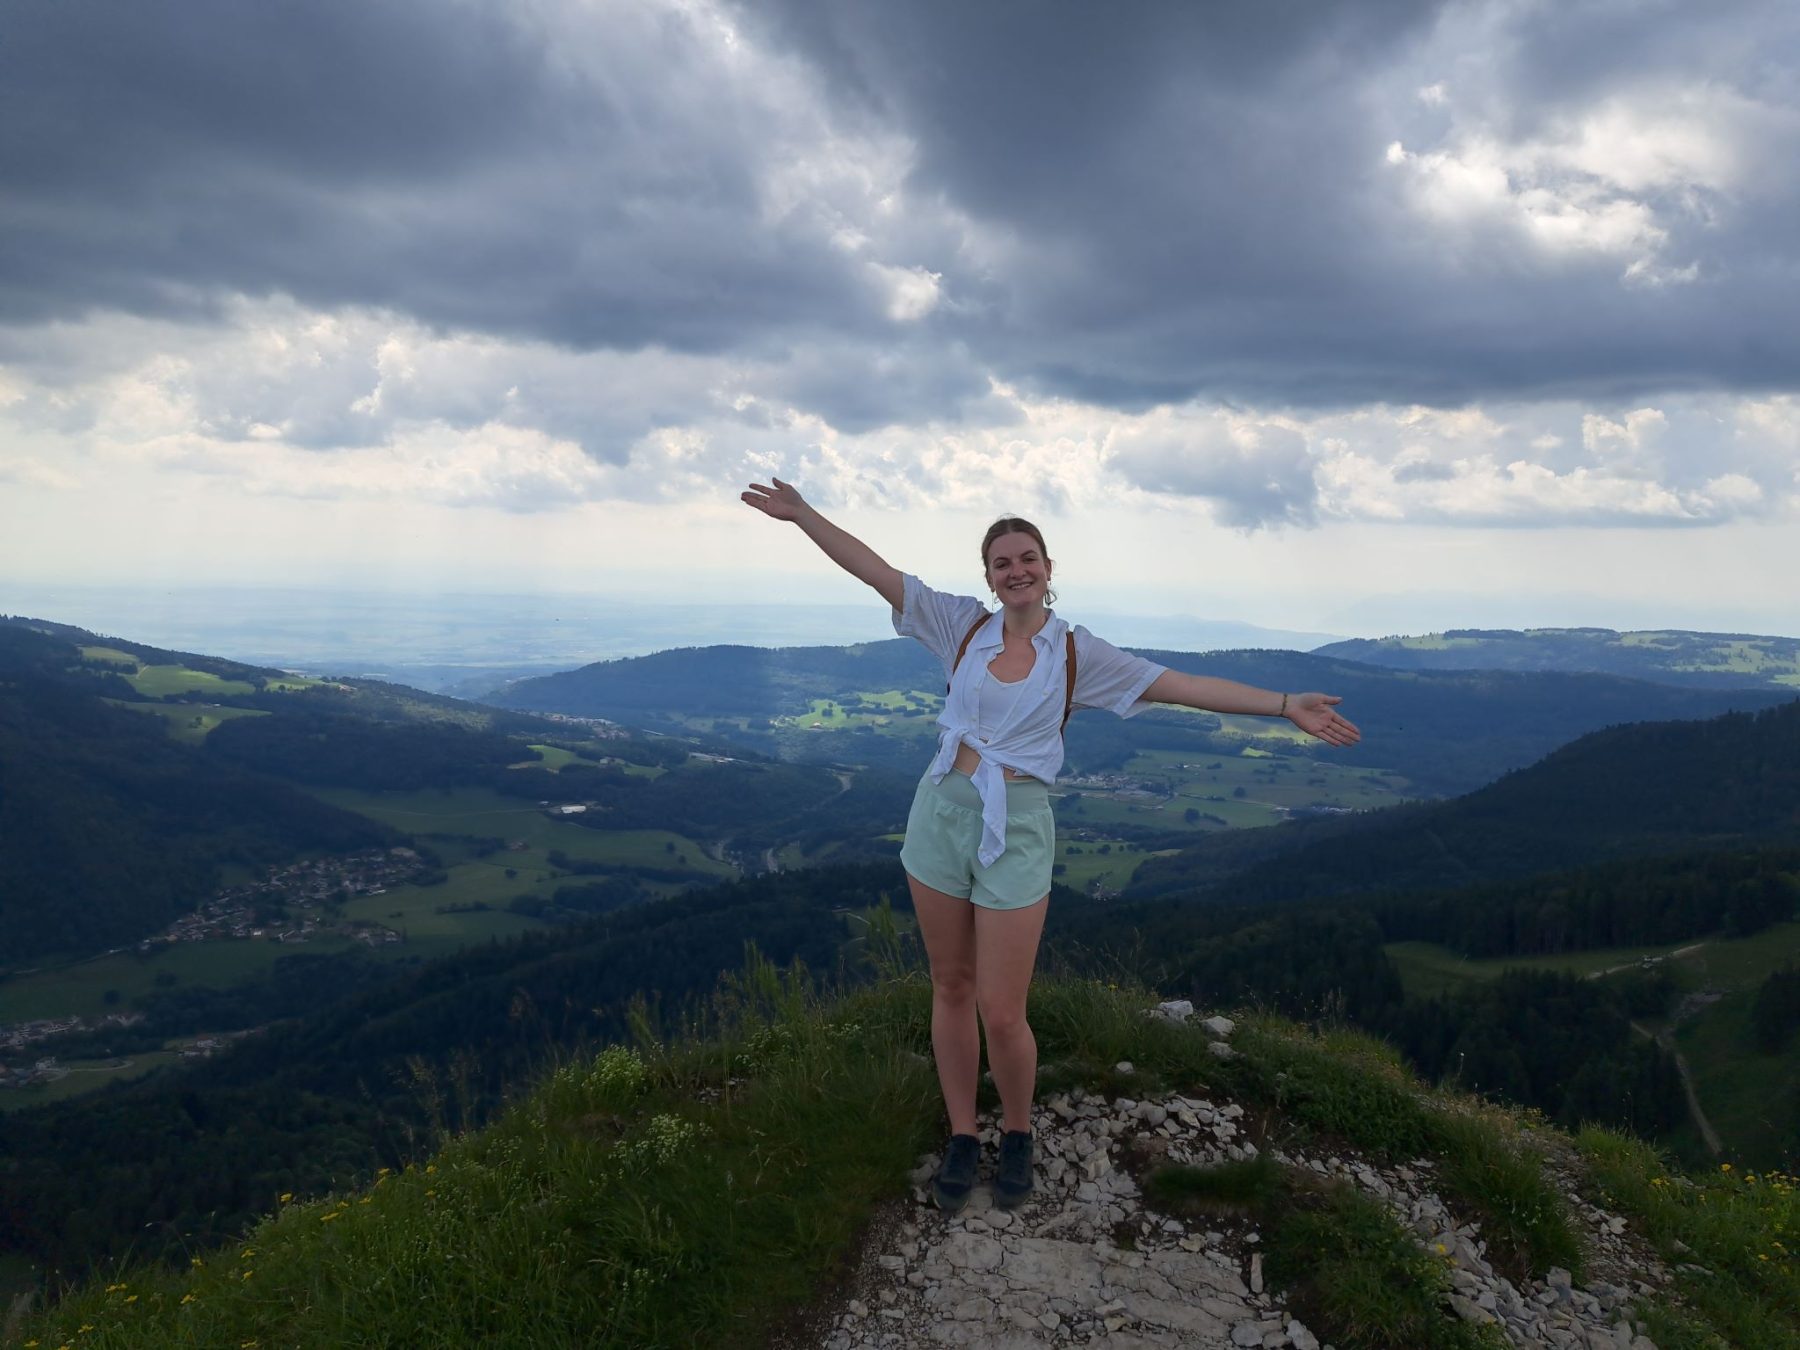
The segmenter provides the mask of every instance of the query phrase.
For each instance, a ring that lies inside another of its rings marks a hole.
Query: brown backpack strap
[[[1066,673],[1065,710],[1062,722],[1062,728],[1065,733],[1068,720],[1072,714],[1077,672],[1076,644],[1073,627],[1066,632]]]
[[[952,679],[974,636],[992,615],[984,612],[975,622],[966,633],[958,649],[951,668]],[[946,694],[950,689],[950,681],[946,683]]]

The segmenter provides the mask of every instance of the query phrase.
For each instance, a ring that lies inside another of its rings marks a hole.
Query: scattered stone
[[[1267,1284],[1258,1232],[1230,1222],[1202,1232],[1144,1208],[1135,1173],[1166,1160],[1204,1166],[1259,1154],[1242,1130],[1242,1105],[1173,1093],[1117,1098],[1076,1089],[1052,1094],[1035,1111],[1038,1191],[1017,1211],[995,1208],[990,1182],[980,1183],[958,1216],[940,1214],[924,1193],[939,1159],[925,1156],[911,1174],[915,1207],[902,1203],[872,1233],[850,1296],[818,1323],[817,1350],[933,1350],[950,1345],[992,1350],[1093,1346],[1100,1350],[1227,1350],[1333,1350],[1283,1307],[1284,1292]],[[1384,1203],[1427,1251],[1446,1262],[1451,1283],[1445,1314],[1492,1327],[1506,1344],[1542,1350],[1657,1350],[1628,1318],[1633,1303],[1670,1279],[1669,1271],[1628,1232],[1626,1222],[1578,1197],[1576,1182],[1547,1161],[1589,1236],[1590,1285],[1578,1289],[1568,1271],[1553,1268],[1542,1281],[1516,1286],[1490,1266],[1478,1225],[1460,1222],[1432,1190],[1436,1167],[1426,1158],[1391,1167],[1291,1146],[1273,1155],[1281,1163],[1356,1187]],[[1229,1019],[1210,1017],[1200,1024],[1221,1059],[1238,1053],[1222,1040],[1235,1029]],[[1192,1004],[1176,1000],[1154,1012],[1178,1022],[1193,1018]],[[984,1117],[978,1131],[990,1148],[999,1138],[999,1121]],[[1132,1075],[1136,1066],[1120,1060],[1114,1071]]]

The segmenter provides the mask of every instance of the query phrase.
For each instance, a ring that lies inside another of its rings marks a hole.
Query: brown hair
[[[981,558],[984,576],[988,567],[990,547],[995,540],[1009,533],[1024,533],[1033,538],[1045,559],[1049,562],[1049,555],[1041,532],[1034,524],[1021,518],[1013,517],[1000,517],[988,528],[981,544]]]

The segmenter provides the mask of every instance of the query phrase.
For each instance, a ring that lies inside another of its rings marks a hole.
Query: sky
[[[1180,615],[1342,635],[1565,624],[1800,633],[1800,9],[1787,0],[1400,0],[1129,3],[727,0],[12,0],[0,14],[0,572],[9,586],[283,586],[608,595],[665,605],[856,604],[864,594],[796,532],[738,503],[741,487],[777,474],[895,564],[941,587],[981,594],[978,539],[996,514],[1024,513],[1045,528],[1065,612]]]

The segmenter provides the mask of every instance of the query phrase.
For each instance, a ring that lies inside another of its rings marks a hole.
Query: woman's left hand
[[[1341,698],[1314,692],[1295,695],[1289,699],[1286,716],[1296,727],[1330,744],[1341,747],[1355,745],[1360,739],[1360,730],[1333,710],[1333,706],[1341,702]]]

